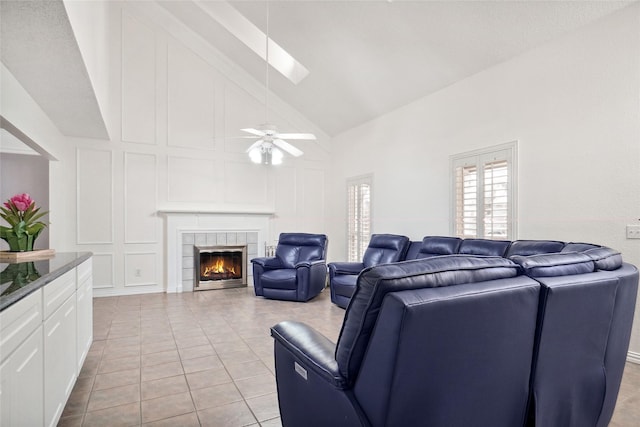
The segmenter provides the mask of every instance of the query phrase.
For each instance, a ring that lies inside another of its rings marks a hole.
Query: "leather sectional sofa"
[[[331,341],[307,325],[292,321],[282,322],[270,329],[275,341],[275,364],[281,419],[284,426],[545,426],[607,426],[614,410],[628,350],[638,285],[638,270],[624,261],[616,250],[591,244],[538,241],[499,242],[438,237],[429,237],[408,246],[401,261],[371,266],[359,272],[337,343]]]

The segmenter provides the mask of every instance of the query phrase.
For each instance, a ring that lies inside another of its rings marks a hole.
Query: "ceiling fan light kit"
[[[284,140],[286,139],[295,140],[316,140],[315,134],[307,133],[279,133],[275,125],[268,123],[269,68],[269,2],[267,1],[267,18],[266,45],[266,59],[265,63],[266,67],[265,86],[265,123],[255,128],[245,128],[241,130],[252,135],[248,138],[255,137],[259,138],[247,150],[250,159],[253,163],[269,165],[276,165],[281,164],[284,156],[283,151],[295,157],[301,156],[303,151]]]

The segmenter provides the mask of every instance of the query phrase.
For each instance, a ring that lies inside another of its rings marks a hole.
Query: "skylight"
[[[198,7],[214,19],[228,31],[242,42],[264,60],[266,60],[266,46],[265,39],[268,36],[249,20],[228,3],[220,1],[193,1]],[[269,37],[269,64],[296,85],[310,73],[305,67],[274,41]]]

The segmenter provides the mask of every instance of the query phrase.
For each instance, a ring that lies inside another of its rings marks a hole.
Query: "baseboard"
[[[627,357],[627,361],[632,362],[630,363],[640,364],[640,353],[636,352],[629,351]]]

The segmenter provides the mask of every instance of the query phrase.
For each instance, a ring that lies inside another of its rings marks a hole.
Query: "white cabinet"
[[[77,376],[76,339],[76,303],[75,296],[71,295],[44,323],[44,380],[45,426],[56,426],[75,382]]]
[[[79,373],[85,360],[93,340],[93,292],[92,269],[92,260],[89,259],[77,267],[77,289],[76,293],[77,315],[77,371]]]
[[[92,299],[92,263],[89,259],[0,312],[0,426],[55,426],[58,422],[92,343],[93,320]]]
[[[43,361],[42,304],[41,289],[37,291],[0,313],[0,426],[38,426],[43,424]]]

